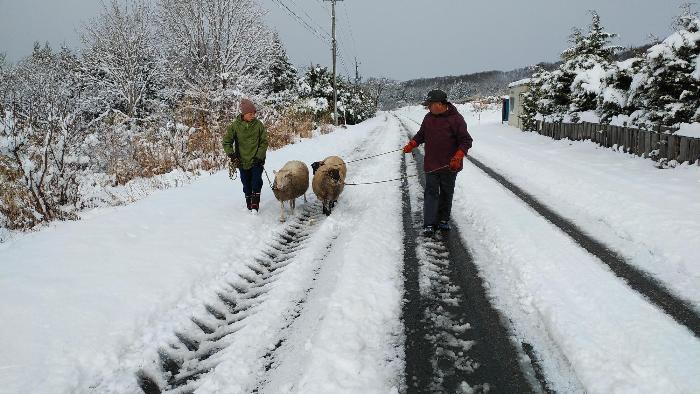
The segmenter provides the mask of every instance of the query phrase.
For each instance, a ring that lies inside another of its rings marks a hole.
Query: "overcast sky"
[[[345,0],[337,3],[338,35],[340,49],[339,74],[355,74],[355,56],[360,63],[360,73],[364,76],[384,76],[401,80],[422,77],[453,75],[496,69],[507,70],[546,61],[555,61],[566,46],[568,36],[574,26],[585,28],[590,22],[589,9],[598,11],[607,30],[621,35],[615,43],[626,46],[646,43],[650,34],[663,38],[669,34],[673,19],[684,0],[451,0],[434,1],[398,0]],[[55,46],[64,43],[73,48],[80,48],[77,31],[88,19],[97,15],[101,8],[101,0],[0,0],[0,52],[5,52],[9,60],[14,61],[30,53],[34,41],[48,41]],[[319,0],[259,0],[268,13],[267,20],[281,35],[293,64],[300,65],[318,63],[331,66],[330,42],[320,39],[279,4],[284,4],[322,36],[330,33],[330,3]]]

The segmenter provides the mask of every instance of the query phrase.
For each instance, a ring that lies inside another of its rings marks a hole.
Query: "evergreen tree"
[[[607,70],[611,68],[610,64],[615,53],[623,48],[609,45],[616,34],[605,32],[597,12],[591,11],[592,20],[588,32],[584,34],[580,29],[575,28],[570,37],[571,47],[562,52],[563,64],[555,71],[550,74],[551,80],[543,84],[544,95],[552,101],[554,113],[562,117],[566,114],[572,115],[573,121],[577,120],[578,113],[597,109],[597,99],[601,89],[601,81]]]
[[[298,88],[302,98],[307,99],[307,107],[314,112],[317,120],[327,117],[333,113],[333,76],[326,67],[318,66],[310,66],[300,80]],[[374,116],[376,109],[372,96],[359,87],[345,81],[341,78],[336,78],[337,94],[338,116],[342,118],[349,124],[355,124]]]
[[[667,125],[700,121],[700,18],[687,7],[678,18],[676,24],[676,31],[662,42],[650,48],[647,52],[644,64],[632,87],[630,100],[642,110],[634,114],[633,119],[639,123],[660,123]]]
[[[294,90],[297,77],[296,70],[289,60],[285,49],[277,33],[274,33],[270,49],[271,53],[271,57],[265,77],[266,81],[264,88],[268,93],[275,94]]]
[[[540,66],[535,66],[533,74],[528,84],[529,88],[522,96],[522,113],[520,116],[522,123],[522,129],[525,131],[534,131],[536,128],[536,118],[540,108],[544,107],[541,102],[542,98],[542,91],[543,81],[549,77],[549,73]]]
[[[636,76],[643,64],[642,58],[632,58],[621,62],[615,62],[605,75],[603,79],[601,93],[598,97],[598,111],[602,123],[609,123],[613,117],[620,115],[628,116],[639,109],[629,99],[629,92]]]

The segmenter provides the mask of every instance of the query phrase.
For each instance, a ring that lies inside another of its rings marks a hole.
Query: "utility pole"
[[[337,127],[338,125],[337,98],[337,90],[336,67],[337,44],[336,37],[336,22],[335,5],[337,1],[344,1],[342,0],[323,0],[326,1],[331,1],[332,5],[332,50],[333,86],[334,96],[333,100],[334,112],[334,122]]]
[[[361,81],[360,82],[359,68],[359,64],[357,60],[357,57],[355,57],[355,72],[356,70],[355,79],[355,85],[358,86],[359,86]]]

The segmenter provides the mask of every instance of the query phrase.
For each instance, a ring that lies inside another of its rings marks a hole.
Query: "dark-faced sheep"
[[[346,174],[346,166],[344,161],[340,158],[336,156],[330,156],[320,162],[313,163],[312,166],[314,174],[312,182],[312,187],[314,192],[318,199],[322,201],[324,214],[330,215],[333,208],[339,196],[343,191]]]
[[[288,200],[293,213],[295,206],[295,199],[303,195],[306,203],[306,198],[305,194],[309,186],[309,171],[307,165],[300,161],[288,161],[280,170],[275,173],[275,177],[273,185],[273,192],[278,201],[281,203],[281,212],[280,221],[285,221],[284,210],[284,202]]]

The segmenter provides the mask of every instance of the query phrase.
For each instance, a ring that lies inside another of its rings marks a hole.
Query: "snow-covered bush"
[[[74,210],[79,206],[79,177],[88,169],[90,162],[89,155],[93,148],[90,144],[89,131],[82,125],[80,116],[75,113],[78,95],[72,82],[77,58],[66,49],[54,53],[48,45],[42,47],[37,44],[32,54],[11,70],[2,87],[10,101],[4,103],[4,110],[0,115],[0,154],[2,158],[2,176],[11,186],[3,190],[3,214],[16,215],[5,219],[9,225],[22,227],[42,221],[74,217]]]
[[[292,106],[283,111],[277,119],[268,126],[268,132],[269,148],[276,149],[289,144],[294,143],[297,138],[310,138],[314,129],[314,112],[306,110],[301,106]]]

